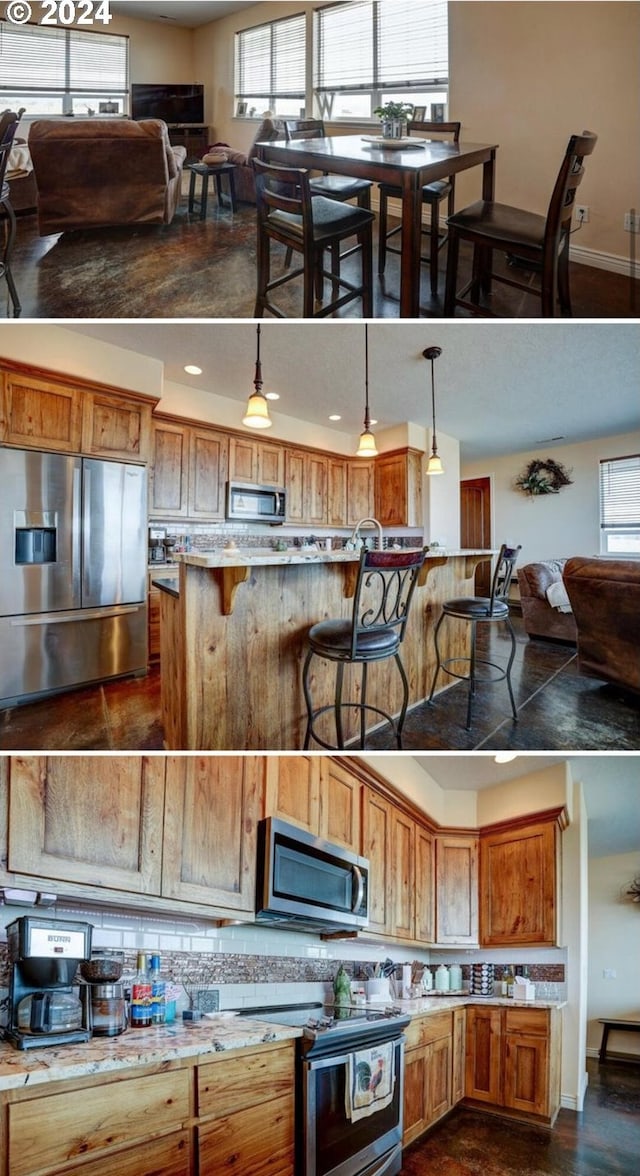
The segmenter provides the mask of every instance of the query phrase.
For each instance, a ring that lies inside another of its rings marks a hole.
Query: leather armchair
[[[567,561],[563,575],[565,584],[573,609],[577,627],[578,645],[578,666],[581,673],[611,682],[621,687],[640,693],[640,560],[620,560],[574,557]]]
[[[40,235],[86,228],[135,224],[170,224],[181,194],[182,169],[186,155],[185,148],[170,145],[166,124],[159,120],[97,119],[64,119],[36,120],[30,127],[29,144],[38,190],[38,225]]]
[[[566,559],[554,559],[527,564],[517,570],[518,582],[524,627],[530,638],[544,638],[576,643],[576,626],[573,613],[560,611],[549,603],[546,594],[552,584],[561,583]]]

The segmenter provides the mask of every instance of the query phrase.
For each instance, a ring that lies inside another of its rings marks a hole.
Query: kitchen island
[[[162,715],[166,750],[293,750],[302,748],[307,721],[301,675],[308,629],[320,619],[350,617],[359,564],[356,551],[227,549],[219,551],[181,554],[178,595],[156,582],[161,592]],[[429,550],[414,596],[401,654],[409,682],[409,706],[418,704],[428,696],[435,665],[433,633],[444,600],[472,594],[476,565],[492,558],[492,550]],[[394,714],[401,706],[401,682],[393,660],[374,664],[369,670],[368,701]],[[315,707],[327,705],[333,698],[335,666],[315,659],[312,686]],[[452,621],[443,637],[443,656],[465,656],[468,648],[468,626]],[[360,668],[347,666],[344,697],[359,697]],[[325,734],[330,742],[334,737],[328,721]]]

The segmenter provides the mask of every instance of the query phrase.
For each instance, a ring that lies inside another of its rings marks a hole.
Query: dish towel
[[[372,1048],[355,1052],[349,1056],[346,1067],[345,1100],[346,1117],[353,1122],[373,1114],[389,1105],[393,1098],[395,1083],[395,1047],[393,1042],[388,1042]]]
[[[559,611],[568,613],[572,611],[570,601],[564,584],[561,580],[551,584],[546,591],[546,595],[548,603]]]

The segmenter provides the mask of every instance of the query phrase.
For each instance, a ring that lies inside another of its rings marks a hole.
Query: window
[[[328,119],[371,117],[375,108],[389,101],[404,101],[426,107],[426,117],[443,119],[448,93],[448,38],[447,3],[443,0],[426,0],[419,4],[414,0],[352,0],[348,3],[338,3],[318,10],[315,20],[316,36],[314,90],[318,115]]]
[[[28,25],[16,26],[2,20],[0,24],[0,105],[25,108],[27,116],[57,115],[124,114],[128,112],[128,37],[109,34],[101,34],[70,28]]]
[[[613,459],[600,461],[600,517],[601,539],[600,549],[602,554],[640,556],[640,454]]]
[[[295,16],[253,27],[236,34],[236,113],[258,116],[268,109],[275,115],[297,117],[304,113],[306,90],[305,76],[306,56],[306,19],[304,13]]]

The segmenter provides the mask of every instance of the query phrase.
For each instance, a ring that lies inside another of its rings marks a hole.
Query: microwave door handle
[[[352,913],[357,913],[361,907],[364,896],[364,880],[362,872],[358,866],[354,864],[352,868],[357,884],[356,898],[352,907]]]

